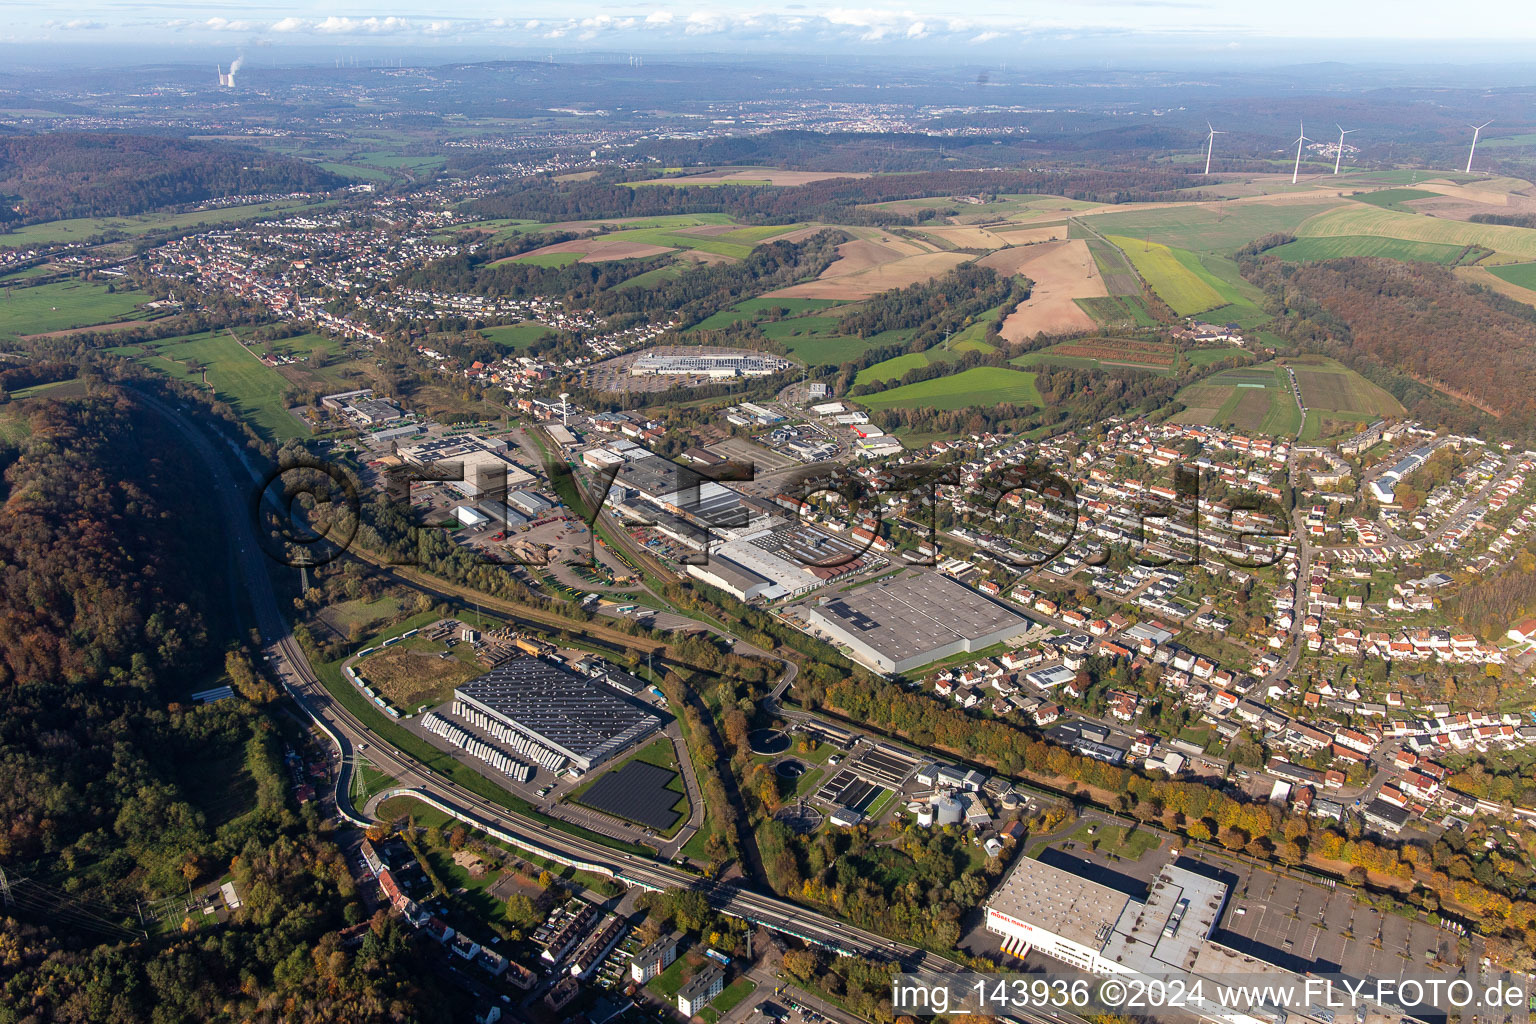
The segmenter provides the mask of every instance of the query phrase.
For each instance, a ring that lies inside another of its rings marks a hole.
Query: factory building
[[[661,727],[660,718],[597,680],[581,676],[538,658],[517,658],[455,689],[455,711],[470,721],[498,727],[505,732],[514,751],[549,768],[539,750],[553,753],[582,773],[611,758]],[[527,750],[516,744],[526,740]]]
[[[806,608],[806,617],[810,625],[850,652],[851,658],[883,674],[904,673],[954,654],[977,651],[1029,631],[1031,620],[938,573],[915,571],[877,581]]]
[[[630,373],[634,376],[671,375],[688,376],[703,376],[721,378],[767,376],[787,368],[791,365],[784,358],[758,353],[700,353],[662,354],[653,353],[642,355],[632,364]]]
[[[472,435],[461,435],[436,439],[400,450],[399,455],[409,463],[438,471],[447,483],[472,501],[484,499],[503,501],[507,499],[509,489],[523,487],[534,482],[535,478],[529,473],[507,460],[503,454],[507,446],[505,441]]]
[[[624,503],[634,494],[669,511],[688,515],[718,526],[743,525],[747,519],[747,512],[742,506],[738,492],[705,478],[696,471],[678,465],[662,457],[652,455],[633,461],[626,461],[621,464],[610,488],[610,499],[615,505]]]
[[[749,601],[766,593],[774,587],[773,582],[736,561],[719,554],[710,555],[707,565],[691,564],[686,567],[689,574],[705,583],[718,588],[742,601]]]

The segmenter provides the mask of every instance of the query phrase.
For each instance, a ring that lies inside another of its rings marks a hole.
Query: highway
[[[416,797],[508,844],[544,858],[615,878],[624,884],[654,890],[684,888],[700,891],[715,909],[843,954],[900,963],[907,969],[957,974],[965,968],[944,958],[734,884],[705,879],[643,856],[624,853],[533,821],[474,794],[377,739],[363,722],[333,699],[318,678],[283,615],[269,572],[269,560],[256,539],[248,498],[255,484],[240,485],[209,437],[182,413],[151,397],[135,392],[139,399],[168,418],[207,467],[209,482],[230,531],[229,570],[243,580],[262,640],[268,668],[290,696],[332,741],[340,758],[334,795],[338,816],[360,827],[370,824],[349,802],[351,774],[359,751],[379,770],[398,780],[394,793]]]

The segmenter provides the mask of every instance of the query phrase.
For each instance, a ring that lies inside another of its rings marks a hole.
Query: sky
[[[1168,66],[1199,63],[1206,54],[1230,64],[1251,57],[1278,60],[1314,52],[1335,60],[1352,53],[1383,60],[1519,60],[1536,40],[1536,16],[1527,0],[1481,0],[1473,17],[1460,17],[1441,0],[1293,0],[1265,3],[1243,0],[974,0],[911,0],[892,7],[816,1],[764,3],[737,0],[626,2],[619,0],[373,0],[280,0],[252,3],[187,0],[79,0],[66,7],[58,0],[6,0],[0,7],[0,44],[255,48],[314,46],[438,49],[501,47],[558,51],[598,50],[656,54],[766,52],[810,54],[927,55],[955,60],[1046,60],[1061,53],[1163,55]]]

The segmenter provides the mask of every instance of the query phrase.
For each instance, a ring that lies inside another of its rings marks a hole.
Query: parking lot
[[[1459,934],[1427,923],[1377,909],[1356,898],[1354,891],[1222,860],[1217,867],[1232,887],[1226,911],[1219,922],[1215,940],[1242,953],[1252,953],[1285,968],[1303,972],[1338,973],[1354,978],[1442,977],[1448,980],[1460,976],[1463,956],[1458,952]]]

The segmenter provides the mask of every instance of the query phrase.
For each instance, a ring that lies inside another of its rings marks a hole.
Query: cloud
[[[267,27],[259,22],[244,19],[236,20],[227,19],[220,16],[215,16],[207,19],[202,24],[204,28],[213,31],[232,31],[246,33]]]
[[[974,45],[978,45],[993,41],[1002,37],[1004,33],[997,31],[984,31],[971,38],[969,42]]]
[[[289,33],[303,30],[306,24],[303,20],[296,17],[288,16],[276,22],[270,27],[272,31],[280,33]]]
[[[905,34],[908,39],[922,39],[928,35],[928,29],[926,23],[922,21],[917,21],[909,25]]]
[[[52,29],[62,29],[72,31],[100,30],[106,27],[104,23],[85,18],[75,18],[65,21],[51,20],[45,23],[45,27]]]
[[[686,35],[699,35],[716,34],[726,31],[730,25],[726,16],[718,12],[702,11],[693,11],[687,17],[684,30]]]
[[[672,24],[675,19],[675,15],[668,11],[657,10],[651,13],[645,18],[645,24],[649,26],[667,26]]]
[[[376,35],[401,33],[411,28],[411,24],[408,20],[393,16],[381,18],[373,17],[357,19],[332,15],[312,26],[314,31],[325,34],[349,34]]]

